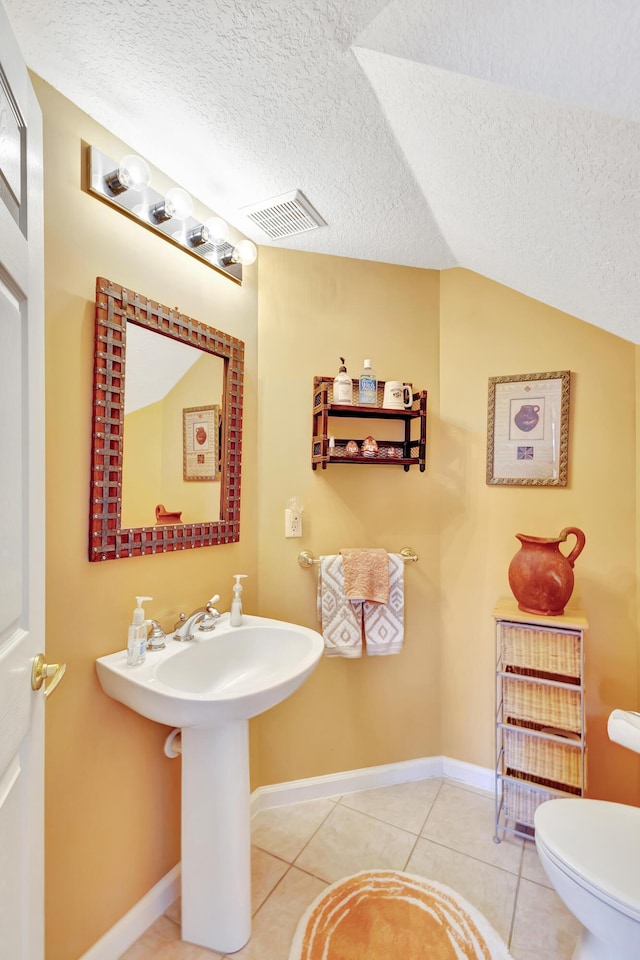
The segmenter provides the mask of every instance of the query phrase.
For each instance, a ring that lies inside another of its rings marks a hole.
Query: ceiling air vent
[[[240,212],[244,214],[268,236],[272,239],[278,239],[311,230],[326,225],[326,221],[320,216],[301,191],[296,190],[278,197],[242,208]]]

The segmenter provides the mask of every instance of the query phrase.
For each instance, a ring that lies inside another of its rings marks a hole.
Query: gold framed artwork
[[[211,481],[219,479],[219,420],[220,408],[218,404],[198,407],[183,408],[183,480],[188,481]]]
[[[570,371],[551,372],[489,378],[488,399],[487,461],[486,483],[491,484],[546,486],[567,486],[570,383]]]

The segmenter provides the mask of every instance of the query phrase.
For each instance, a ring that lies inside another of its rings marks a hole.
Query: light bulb
[[[237,243],[235,247],[238,261],[245,266],[252,264],[257,259],[257,249],[254,243],[246,238]]]
[[[223,219],[216,217],[212,217],[205,221],[204,226],[208,235],[208,241],[216,246],[221,246],[227,241],[229,234],[229,228],[227,224]]]
[[[118,170],[118,178],[125,188],[138,191],[149,185],[151,178],[151,172],[147,163],[141,158],[135,155],[127,155],[121,160]]]
[[[190,195],[184,189],[176,187],[169,190],[166,194],[164,204],[165,210],[169,217],[173,217],[179,220],[185,220],[191,215],[193,208],[193,201]]]
[[[119,195],[127,190],[140,191],[150,183],[151,177],[151,172],[149,167],[143,159],[135,155],[126,155],[120,162],[117,170],[111,172],[104,177],[105,184],[113,194]]]

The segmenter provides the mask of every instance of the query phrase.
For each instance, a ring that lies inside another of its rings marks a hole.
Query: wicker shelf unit
[[[514,598],[500,600],[494,611],[496,646],[496,783],[495,841],[500,842],[506,832],[530,838],[534,837],[534,813],[541,802],[561,796],[583,796],[586,788],[586,765],[584,675],[584,636],[588,623],[583,612],[576,609],[566,610],[562,616],[549,617],[525,613],[519,610]]]
[[[426,435],[427,391],[412,392],[412,406],[406,409],[391,409],[383,407],[385,381],[379,381],[377,387],[377,401],[375,406],[341,405],[333,403],[333,377],[315,377],[313,393],[312,468],[326,469],[329,464],[384,464],[401,465],[406,472],[415,464],[423,473],[426,463]],[[374,438],[378,445],[378,452],[374,457],[360,453],[352,457],[346,453],[346,446],[349,440],[355,440],[358,446],[367,434],[386,428],[396,433],[395,437],[382,440],[378,434]],[[330,423],[331,419],[342,422],[343,430],[335,422],[331,428],[346,435],[334,437],[334,447],[330,446]],[[374,426],[352,425],[352,420],[380,422]],[[357,396],[358,380],[352,380],[353,395]],[[347,435],[352,428],[356,432],[355,436]]]

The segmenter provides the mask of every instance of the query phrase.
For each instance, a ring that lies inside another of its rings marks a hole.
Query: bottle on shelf
[[[375,406],[377,401],[377,379],[376,374],[372,368],[370,359],[364,359],[364,366],[359,379],[358,404],[361,406]]]
[[[333,383],[333,403],[341,405],[350,405],[353,403],[352,390],[352,382],[347,372],[344,358],[340,356],[341,365]]]

